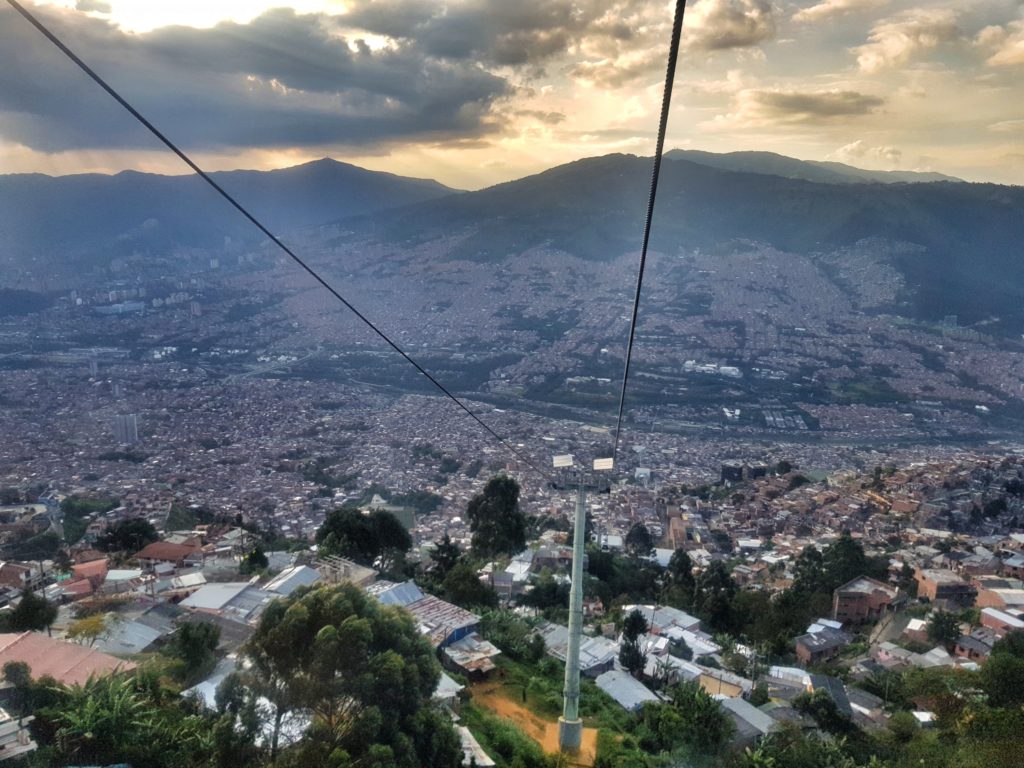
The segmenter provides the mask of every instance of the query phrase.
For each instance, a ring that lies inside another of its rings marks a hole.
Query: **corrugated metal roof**
[[[381,603],[387,605],[395,605],[406,607],[423,598],[424,594],[414,582],[410,581],[399,584],[384,581],[380,581],[367,587],[366,591]]]
[[[314,569],[304,565],[287,568],[265,585],[264,589],[269,592],[273,592],[287,597],[299,587],[311,585],[320,580],[320,574]]]
[[[625,672],[613,670],[599,675],[595,681],[598,686],[624,708],[633,712],[647,702],[656,702],[660,699],[645,686]]]
[[[250,586],[248,582],[233,582],[231,583],[221,583],[207,584],[198,590],[181,603],[183,607],[195,609],[216,611],[221,609]]]

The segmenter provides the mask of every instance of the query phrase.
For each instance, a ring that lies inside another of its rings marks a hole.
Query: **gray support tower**
[[[563,714],[559,719],[559,747],[562,752],[575,753],[579,751],[582,737],[582,721],[579,716],[580,678],[580,647],[583,619],[583,604],[582,595],[586,508],[585,489],[582,481],[577,490],[574,523],[574,534],[569,615],[569,632],[564,681],[564,697]]]

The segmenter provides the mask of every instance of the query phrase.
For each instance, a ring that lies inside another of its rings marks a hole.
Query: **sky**
[[[674,3],[655,0],[304,0],[288,3],[260,0],[46,0],[21,0],[150,120],[209,169],[285,167],[326,156],[376,170],[438,180],[455,188],[474,189],[525,176],[575,159],[617,152],[645,155],[653,153]],[[696,0],[688,3],[666,146],[715,151],[762,150],[813,160],[834,160],[872,169],[933,170],[972,180],[1024,185],[1024,0]],[[0,172],[78,173],[135,170],[181,174],[188,170],[28,24],[0,0]]]

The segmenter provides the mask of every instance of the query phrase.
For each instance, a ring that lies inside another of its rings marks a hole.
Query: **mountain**
[[[115,175],[90,174],[54,177],[37,174],[0,175],[0,264],[17,267],[32,259],[63,264],[80,261],[86,269],[95,261],[137,252],[162,252],[179,247],[221,247],[227,238],[251,242],[263,238],[255,228],[195,175],[167,176],[125,171]],[[209,174],[276,233],[312,226],[345,216],[360,215],[449,195],[456,191],[436,182],[370,171],[326,158],[295,167],[269,171],[228,171]]]
[[[665,153],[665,159],[686,161],[724,170],[771,175],[824,183],[905,183],[948,181],[962,181],[954,177],[934,172],[882,171],[865,170],[837,162],[804,161],[769,152],[747,151],[720,154],[696,150],[673,149]]]
[[[652,235],[652,248],[669,253],[696,248],[718,248],[749,240],[794,253],[829,252],[870,238],[919,246],[901,251],[894,264],[913,288],[917,313],[930,317],[961,313],[966,317],[1008,313],[1019,318],[1024,297],[1024,261],[1019,256],[1024,237],[1024,188],[959,182],[912,184],[824,183],[761,173],[728,171],[680,159],[663,165]],[[370,237],[403,248],[407,242],[447,241],[448,257],[495,262],[536,247],[558,249],[586,259],[604,260],[639,250],[650,175],[651,158],[617,154],[573,162],[518,181],[344,222],[356,237]]]

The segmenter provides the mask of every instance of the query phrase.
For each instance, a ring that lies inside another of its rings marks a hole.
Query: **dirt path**
[[[474,702],[493,713],[512,722],[528,736],[539,744],[545,753],[558,753],[558,722],[547,720],[532,712],[513,698],[514,692],[506,689],[501,683],[488,681],[471,686]],[[582,737],[581,749],[572,764],[589,768],[594,762],[596,755],[597,729],[584,727]],[[518,689],[517,685],[510,688]]]

